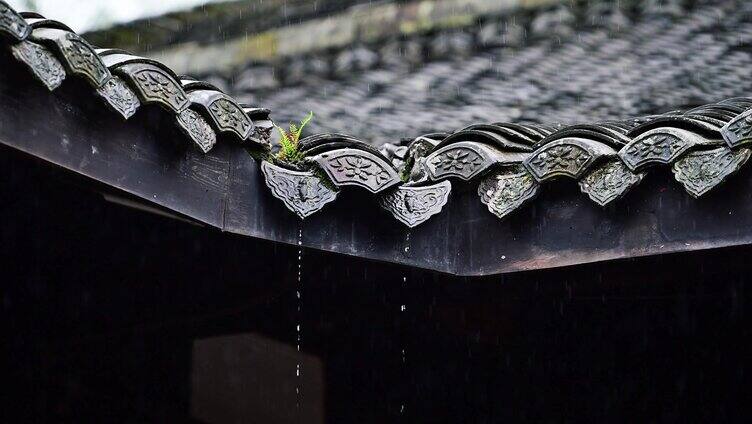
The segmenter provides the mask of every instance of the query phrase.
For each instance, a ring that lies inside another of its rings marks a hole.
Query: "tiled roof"
[[[752,82],[747,71],[752,65],[752,4],[742,1],[722,1],[677,12],[667,7],[646,8],[636,15],[627,15],[616,9],[598,9],[587,21],[597,25],[578,25],[567,7],[540,13],[523,29],[529,35],[516,46],[483,47],[496,30],[501,38],[510,31],[505,20],[487,33],[483,25],[436,36],[416,38],[377,47],[359,46],[337,53],[333,58],[313,56],[289,61],[284,65],[294,76],[294,86],[283,81],[264,88],[263,75],[269,74],[268,67],[251,67],[228,78],[213,77],[244,101],[262,104],[275,111],[275,118],[282,123],[299,118],[311,110],[317,114],[311,128],[315,132],[348,132],[376,145],[427,132],[450,131],[477,122],[515,122],[576,124],[666,112],[750,93]],[[546,25],[553,20],[558,28]]]
[[[530,201],[553,179],[568,178],[576,180],[584,194],[601,206],[611,203],[641,181],[648,169],[661,165],[670,166],[678,182],[694,197],[699,197],[740,169],[749,160],[752,135],[752,98],[734,97],[683,111],[653,115],[642,114],[674,106],[749,91],[745,77],[749,57],[743,40],[746,22],[743,10],[723,15],[724,7],[710,6],[694,9],[688,17],[678,18],[662,13],[647,15],[614,40],[598,29],[555,47],[548,41],[502,55],[497,63],[482,57],[429,63],[415,71],[372,70],[347,81],[318,84],[336,91],[311,97],[323,88],[310,85],[278,90],[266,99],[282,116],[310,108],[319,111],[319,124],[359,134],[359,138],[331,133],[316,134],[300,141],[301,162],[284,162],[269,153],[269,111],[244,105],[212,84],[176,74],[162,63],[114,49],[96,49],[61,23],[33,14],[17,14],[0,0],[0,33],[15,57],[52,92],[67,78],[78,78],[90,84],[91,93],[127,121],[143,105],[159,106],[198,148],[207,153],[217,143],[233,143],[254,151],[271,192],[302,218],[318,211],[349,186],[366,190],[399,221],[412,228],[440,212],[449,199],[453,181],[469,181],[477,185],[479,200],[501,219]],[[385,145],[380,152],[364,140],[375,131],[405,135],[424,128],[443,130],[458,126],[462,130],[426,133],[401,144]],[[360,85],[385,73],[392,78],[382,82],[379,97]],[[458,102],[454,89],[476,87],[465,103]],[[546,123],[506,123],[505,119],[519,121],[567,121],[569,125]],[[495,123],[465,126],[464,118]],[[445,98],[444,103],[433,104],[432,98]],[[629,120],[615,116],[644,115]],[[588,124],[571,124],[591,118]],[[391,105],[378,104],[380,97]]]

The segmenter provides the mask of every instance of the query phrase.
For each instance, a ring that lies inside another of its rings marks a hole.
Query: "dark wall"
[[[215,369],[231,382],[235,377],[253,382],[232,381],[233,390],[269,410],[285,411],[266,422],[314,422],[316,417],[300,412],[290,388],[301,385],[303,397],[322,386],[307,379],[297,380],[292,365],[285,377],[261,368],[256,381],[251,360],[235,374],[232,367],[244,358],[232,357],[233,341],[252,334],[293,348],[297,342],[296,324],[301,324],[301,354],[319,359],[323,374],[323,396],[312,396],[328,422],[405,422],[602,421],[736,421],[747,414],[742,388],[749,383],[749,261],[750,247],[613,262],[481,279],[467,279],[306,250],[299,263],[297,248],[246,239],[108,203],[84,181],[71,179],[6,149],[0,151],[0,320],[3,324],[3,391],[0,422],[199,422],[192,414],[201,400],[193,375],[199,369]],[[229,341],[211,363],[196,364],[196,343],[224,338]],[[301,267],[302,296],[296,299],[298,263]]]

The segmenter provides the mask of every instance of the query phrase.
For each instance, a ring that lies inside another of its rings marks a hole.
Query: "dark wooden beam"
[[[298,244],[300,232],[305,247],[462,275],[484,275],[555,267],[616,259],[748,244],[752,241],[752,182],[749,171],[743,171],[699,201],[693,199],[670,177],[670,171],[651,173],[642,184],[614,206],[603,209],[590,202],[570,180],[545,186],[540,198],[504,220],[496,219],[480,202],[474,187],[456,183],[445,211],[418,227],[409,231],[378,206],[374,196],[357,190],[345,190],[336,202],[302,223],[268,192],[256,161],[240,146],[224,143],[205,155],[191,147],[166,114],[157,108],[145,107],[127,122],[105,109],[89,87],[71,77],[52,94],[4,56],[0,81],[0,143],[108,186],[124,194],[223,231],[290,244]],[[27,191],[34,187],[17,187]]]

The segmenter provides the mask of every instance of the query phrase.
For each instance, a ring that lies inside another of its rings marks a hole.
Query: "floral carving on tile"
[[[479,173],[486,166],[486,160],[479,152],[467,147],[460,146],[449,148],[443,151],[439,152],[429,159],[430,168],[432,168],[435,179],[448,176],[455,176],[464,179],[470,179]]]
[[[646,137],[636,139],[622,149],[621,155],[624,162],[633,170],[643,165],[650,163],[668,163],[684,151],[688,146],[688,142],[673,134],[661,133],[657,133]]]
[[[362,150],[345,148],[321,154],[310,159],[319,164],[336,185],[357,185],[375,193],[399,182],[399,177],[396,170],[389,165],[387,161],[371,153]]]
[[[242,140],[249,136],[252,129],[252,125],[251,121],[238,105],[226,99],[222,98],[215,101],[211,104],[209,108],[220,128],[224,130],[228,130],[237,134]]]
[[[148,68],[136,72],[135,79],[139,86],[144,97],[150,100],[162,103],[169,107],[175,111],[179,111],[183,109],[187,103],[187,98],[182,90],[172,78],[155,69]]]
[[[109,78],[110,73],[93,50],[90,45],[75,34],[69,33],[61,40],[60,45],[63,53],[72,71],[88,79],[94,86],[99,87]]]
[[[351,179],[367,182],[373,179],[378,185],[390,179],[388,173],[374,162],[359,156],[350,156],[348,157],[341,157],[333,161],[332,165],[335,170],[340,173]]]
[[[569,143],[555,145],[545,146],[533,155],[528,162],[528,166],[535,175],[540,180],[546,179],[558,176],[565,176],[576,177],[581,173],[592,158],[592,154],[582,147],[576,144]]]

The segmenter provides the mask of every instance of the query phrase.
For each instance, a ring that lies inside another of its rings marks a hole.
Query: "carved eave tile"
[[[590,199],[599,205],[604,206],[622,197],[630,189],[641,182],[644,176],[644,173],[635,173],[628,169],[621,160],[618,159],[607,162],[601,166],[597,167],[578,182],[582,192],[588,195]]]
[[[16,41],[22,41],[26,39],[31,32],[31,28],[28,24],[19,14],[3,1],[0,1],[0,35],[5,35]]]
[[[661,127],[651,130],[640,135],[620,150],[619,155],[624,163],[633,171],[638,171],[654,164],[667,164],[671,163],[690,150],[696,147],[722,144],[722,141],[708,139],[690,131],[676,128]]]
[[[111,108],[117,112],[127,120],[135,114],[141,104],[135,92],[118,76],[113,76],[107,80],[103,86],[96,90],[99,94],[107,103]]]
[[[158,67],[150,64],[128,64],[121,67],[122,71],[130,78],[130,82],[136,87],[136,91],[143,103],[156,103],[176,113],[180,113],[189,106],[189,101],[186,94],[182,89],[177,82],[169,73]]]
[[[47,87],[51,92],[59,87],[66,78],[66,72],[64,67],[60,62],[45,46],[26,40],[15,44],[11,46],[12,53],[15,58],[29,67],[33,75]]]
[[[186,109],[178,114],[176,119],[179,128],[205,153],[211,150],[215,145],[217,141],[217,137],[215,132],[206,120],[198,113],[190,109]]]
[[[50,47],[54,47],[63,59],[63,63],[70,74],[77,75],[88,81],[93,87],[98,88],[102,86],[110,77],[110,73],[89,43],[75,33],[59,29],[42,27],[34,30],[31,35],[32,40],[44,44]]]
[[[399,174],[387,161],[372,153],[363,150],[350,148],[344,148],[328,151],[314,156],[309,159],[317,163],[326,173],[336,186],[352,185],[364,188],[373,193],[377,193],[400,182]]]
[[[253,107],[246,105],[241,105],[244,112],[250,118],[254,125],[253,131],[250,140],[258,145],[267,149],[271,147],[271,134],[274,128],[274,124],[270,117],[271,112],[270,109]]]
[[[540,147],[524,161],[524,165],[533,176],[540,182],[559,177],[568,177],[577,179],[584,175],[593,164],[601,159],[616,156],[616,150],[600,142],[588,139],[572,137],[567,137],[548,143]]]
[[[533,199],[538,195],[540,189],[540,185],[532,175],[520,165],[513,168],[495,172],[482,179],[478,188],[478,193],[482,203],[488,207],[488,210],[499,218],[503,218]]]
[[[188,107],[190,103],[186,94],[174,76],[170,72],[163,68],[147,61],[139,62],[132,59],[123,63],[117,63],[116,59],[126,55],[110,55],[103,58],[111,70],[130,84],[143,104],[157,104],[178,115]]]
[[[735,117],[722,128],[721,133],[728,146],[732,148],[751,143],[752,141],[752,108],[742,113]]]
[[[338,192],[328,188],[312,171],[293,171],[265,161],[261,165],[265,180],[273,195],[284,202],[287,208],[303,219],[319,211],[327,204],[335,200]]]
[[[450,144],[440,148],[426,157],[426,163],[431,179],[436,180],[453,177],[468,181],[484,173],[494,165],[499,164],[505,165],[521,163],[529,154],[517,152],[502,152],[484,144],[465,141]]]
[[[426,186],[400,186],[383,195],[380,199],[380,203],[382,207],[392,213],[394,217],[407,226],[411,228],[415,227],[426,221],[431,217],[441,212],[443,206],[447,203],[451,189],[451,183],[448,181],[443,181],[437,184]]]
[[[733,150],[725,146],[709,150],[701,150],[689,153],[673,164],[672,170],[677,181],[681,183],[689,194],[696,198],[700,197],[722,182],[728,177],[739,170],[750,159],[751,149],[745,148]]]
[[[241,141],[247,140],[253,132],[254,126],[253,122],[243,110],[241,106],[228,96],[218,91],[202,90],[188,91],[188,98],[194,106],[203,109],[211,119],[216,129],[221,132],[231,133]]]

